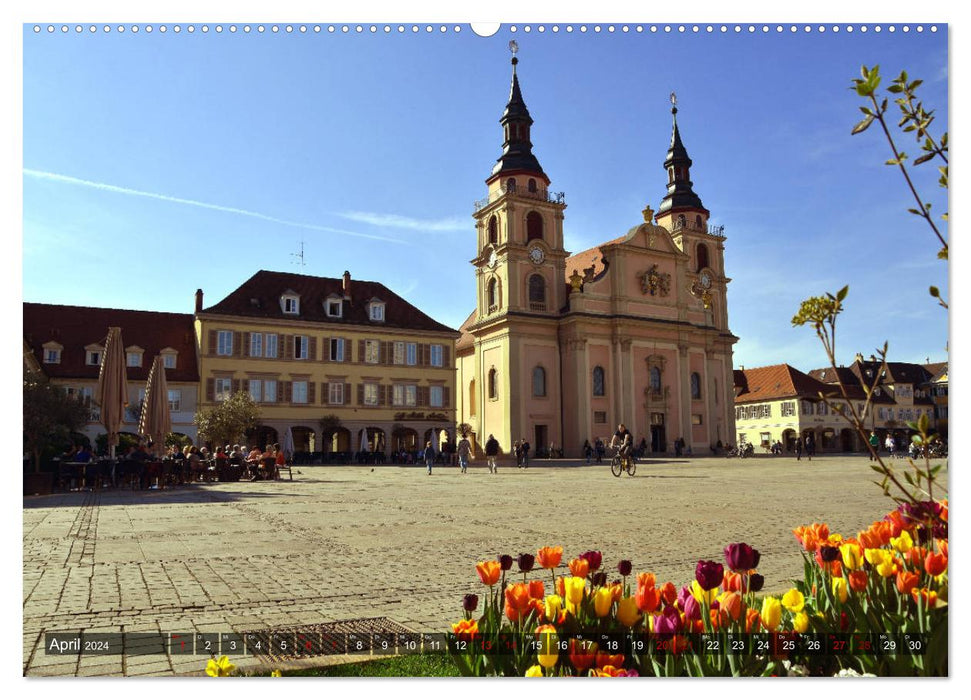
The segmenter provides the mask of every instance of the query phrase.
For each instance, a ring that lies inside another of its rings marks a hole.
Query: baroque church
[[[709,454],[713,445],[735,441],[732,348],[737,339],[728,328],[723,228],[709,225],[709,212],[693,189],[689,174],[692,163],[678,129],[676,104],[672,107],[673,131],[664,166],[668,189],[655,213],[648,204],[639,222],[624,235],[574,255],[564,249],[564,195],[550,192],[551,181],[532,152],[531,129],[534,123],[525,104],[516,71],[518,59],[513,56],[510,98],[500,121],[503,131],[502,153],[486,181],[489,195],[475,204],[477,255],[472,261],[477,281],[477,306],[461,327],[456,349],[458,423],[466,425],[479,452],[491,433],[508,453],[516,440],[527,439],[539,456],[552,445],[567,457],[580,457],[585,440],[610,439],[619,423],[625,424],[638,444],[646,441],[648,454],[672,454],[679,439],[695,454]]]

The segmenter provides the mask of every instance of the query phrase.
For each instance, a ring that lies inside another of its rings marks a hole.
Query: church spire
[[[518,50],[518,46],[515,41],[510,41],[510,50],[514,54],[511,60],[512,68],[512,76],[509,100],[500,121],[504,131],[503,153],[497,161],[487,182],[501,176],[519,173],[537,176],[549,182],[538,161],[531,151],[532,145],[530,138],[530,128],[533,122],[523,98],[516,70],[518,59],[515,55]]]
[[[675,93],[671,93],[673,129],[671,143],[663,166],[668,173],[668,190],[658,210],[658,215],[669,212],[685,210],[699,210],[708,214],[697,194],[693,191],[690,176],[690,169],[692,162],[683,144],[677,122],[677,99]]]

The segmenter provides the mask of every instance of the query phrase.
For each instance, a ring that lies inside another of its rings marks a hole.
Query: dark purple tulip
[[[752,574],[749,580],[749,590],[752,592],[757,592],[763,589],[764,583],[764,577],[760,574]]]
[[[527,553],[521,553],[517,560],[520,572],[529,572],[533,569],[535,561],[534,555]]]
[[[509,555],[502,555],[498,557],[502,571],[508,571],[512,566],[513,562],[513,558]]]
[[[654,616],[654,633],[659,635],[666,634],[672,634],[678,632],[681,627],[681,617],[677,610],[671,606],[666,606],[662,614]]]
[[[727,565],[733,571],[748,571],[757,568],[760,558],[760,552],[745,543],[734,543],[726,546],[724,552]]]
[[[819,548],[820,557],[823,562],[831,562],[839,560],[841,555],[839,550],[837,547],[833,547],[826,545],[824,545]]]
[[[591,582],[593,586],[598,587],[604,587],[607,581],[607,577],[606,573],[601,571],[602,572],[596,572],[591,575]]]
[[[464,610],[468,612],[472,612],[476,610],[478,605],[478,596],[474,594],[466,594],[463,599],[463,606]]]
[[[621,575],[625,577],[630,575],[632,570],[632,562],[628,560],[621,560],[618,564],[618,570]]]
[[[706,591],[711,590],[721,585],[723,579],[724,569],[722,565],[710,560],[698,561],[696,568],[696,579],[701,587]]]
[[[590,571],[595,571],[599,569],[602,563],[602,556],[601,552],[592,550],[580,554],[579,558],[584,559],[588,562]]]

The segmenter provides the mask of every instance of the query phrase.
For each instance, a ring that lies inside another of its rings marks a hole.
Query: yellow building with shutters
[[[362,431],[366,431],[366,452],[390,453],[419,450],[436,430],[442,441],[454,440],[454,344],[458,332],[435,321],[380,283],[352,279],[348,272],[338,279],[261,270],[216,305],[204,307],[202,289],[196,292],[195,324],[201,388],[199,410],[209,408],[237,391],[246,391],[261,406],[261,425],[247,437],[248,447],[281,441],[287,429],[292,429],[296,452],[323,453],[324,459],[345,459],[362,450]]]

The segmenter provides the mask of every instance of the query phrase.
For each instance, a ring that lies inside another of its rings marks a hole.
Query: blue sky
[[[259,269],[380,280],[433,317],[456,328],[474,307],[472,202],[485,194],[484,181],[501,150],[500,117],[509,93],[509,39],[519,42],[520,83],[532,117],[534,150],[556,190],[566,192],[566,247],[574,253],[622,234],[639,222],[645,203],[656,208],[666,189],[662,163],[671,133],[668,94],[678,92],[680,131],[693,162],[692,179],[715,224],[725,225],[730,324],[736,336],[735,365],[755,366],[786,362],[804,370],[826,364],[813,332],[789,325],[801,298],[851,285],[837,350],[844,363],[889,341],[892,360],[945,360],[947,316],[926,293],[932,283],[947,292],[947,272],[925,223],[905,211],[913,205],[900,174],[883,164],[890,154],[878,129],[851,137],[861,101],[848,87],[862,64],[879,64],[888,80],[902,69],[923,80],[924,104],[937,109],[938,132],[948,126],[947,30],[916,32],[804,32],[710,33],[593,32],[511,31],[508,24],[488,39],[463,31],[378,33],[278,32],[202,32],[197,22],[195,32],[113,32],[23,33],[23,297],[28,301],[190,312],[197,287],[213,305]],[[919,190],[942,212],[948,207],[933,163],[914,169]],[[94,284],[106,263],[115,272]],[[905,151],[916,156],[916,144],[900,140]],[[303,240],[306,266],[295,264]]]

